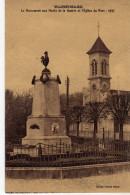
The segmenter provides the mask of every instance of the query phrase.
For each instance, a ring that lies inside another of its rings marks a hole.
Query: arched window
[[[107,63],[105,59],[103,59],[101,63],[102,74],[105,75],[106,75],[107,71],[106,69]]]
[[[97,62],[94,58],[92,61],[92,65],[91,63],[92,67],[92,75],[97,75]]]

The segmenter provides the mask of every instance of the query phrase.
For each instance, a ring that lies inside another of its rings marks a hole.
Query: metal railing
[[[100,139],[104,139],[103,138],[104,135],[105,139],[118,140],[119,140],[119,133],[115,133],[114,135],[114,132],[110,130],[108,131],[105,130],[104,132],[100,130],[100,131],[97,132],[96,137]],[[94,136],[94,131],[90,130],[81,130],[83,131],[79,131],[79,136],[82,137],[89,138],[93,138]],[[126,131],[124,131],[123,134],[123,140],[127,140],[126,141],[130,140],[130,132]],[[70,130],[69,133],[70,136],[77,136],[77,131],[75,130]]]
[[[59,144],[51,145],[47,145],[40,143],[34,146],[23,145],[17,144],[6,144],[6,166],[9,167],[61,167],[72,166],[83,165],[98,164],[116,162],[122,162],[129,161],[130,159],[130,142],[111,141],[109,140],[91,140],[90,142],[81,144],[73,143],[70,145],[65,144],[60,141]]]

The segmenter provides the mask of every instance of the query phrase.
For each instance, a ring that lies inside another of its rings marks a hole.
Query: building
[[[96,41],[92,47],[87,53],[89,56],[89,79],[88,77],[89,83],[89,87],[88,89],[84,88],[83,91],[83,102],[84,106],[88,101],[103,101],[103,100],[107,95],[109,93],[110,87],[110,79],[111,79],[109,71],[109,59],[110,55],[112,52],[107,48],[99,36]]]
[[[97,40],[95,42],[92,47],[87,53],[89,56],[89,76],[88,80],[89,82],[89,87],[87,88],[83,88],[83,105],[85,105],[89,102],[93,101],[102,102],[109,96],[107,95],[125,94],[129,94],[130,96],[130,92],[128,91],[111,90],[111,86],[110,79],[111,81],[110,72],[110,65],[109,60],[111,52],[112,53],[106,46],[100,37],[98,36]],[[104,133],[105,138],[118,139],[119,139],[119,124],[116,123],[113,119],[111,115],[107,116],[107,119],[100,118],[97,125],[98,127],[97,138],[102,138]],[[93,122],[88,123],[87,121],[83,121],[80,125],[80,131],[79,135],[84,137],[88,137],[92,138],[93,136],[93,132],[94,126]],[[130,116],[124,125],[124,140],[130,140],[130,130],[129,132],[130,124]],[[75,125],[74,125],[70,127],[71,134],[75,135]]]

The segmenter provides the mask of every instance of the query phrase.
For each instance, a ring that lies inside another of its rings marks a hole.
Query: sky
[[[112,53],[110,56],[110,74],[112,78],[111,81],[111,89],[130,90],[130,60],[129,56],[130,50],[130,25],[129,21],[130,15],[130,0],[97,0],[47,0],[6,0],[5,3],[5,87],[19,93],[24,92],[32,88],[31,81],[34,74],[38,78],[44,68],[40,60],[41,57],[47,50],[50,60],[48,67],[51,71],[52,76],[60,75],[62,83],[60,86],[60,93],[66,93],[66,87],[65,82],[67,75],[70,79],[70,93],[81,92],[83,87],[88,87],[89,63],[89,56],[85,53],[92,47],[98,36],[98,31],[97,24],[100,23],[100,28],[99,32],[101,38],[105,44]],[[105,10],[105,12],[85,12],[80,9],[80,12],[57,12],[50,12],[48,9],[54,10],[54,5],[82,5],[84,10],[92,10],[96,9]],[[47,12],[26,12],[26,9],[32,10],[36,9],[47,10]],[[114,9],[113,13],[107,11],[110,9]]]

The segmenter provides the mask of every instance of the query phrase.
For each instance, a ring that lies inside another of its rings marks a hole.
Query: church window
[[[95,65],[95,76],[97,73],[97,62]]]
[[[107,63],[105,59],[103,59],[101,64],[102,74],[105,75],[106,75],[107,71],[106,70]]]
[[[104,71],[103,67],[103,63],[101,64],[102,68],[102,75],[104,72],[103,69]]]
[[[106,65],[104,65],[104,75],[106,75]]]
[[[94,58],[94,60],[92,60],[92,75],[97,75],[97,62]]]
[[[94,65],[92,63],[92,73],[94,76]]]

